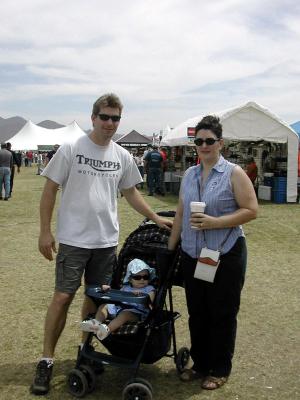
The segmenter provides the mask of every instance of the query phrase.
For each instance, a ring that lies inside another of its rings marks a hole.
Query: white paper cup
[[[200,212],[200,213],[204,213],[206,205],[206,203],[204,202],[191,202],[190,205],[191,213]]]
[[[206,203],[204,202],[191,202],[190,205],[191,213],[196,213],[196,212],[200,213],[204,213],[206,205]],[[194,229],[199,229],[195,226],[191,225],[191,228]]]

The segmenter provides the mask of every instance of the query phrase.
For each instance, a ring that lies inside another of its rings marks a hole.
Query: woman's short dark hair
[[[203,117],[200,122],[196,125],[195,130],[195,136],[199,130],[203,129],[212,131],[216,136],[218,138],[222,138],[222,126],[218,117],[214,115],[208,115],[204,117]]]

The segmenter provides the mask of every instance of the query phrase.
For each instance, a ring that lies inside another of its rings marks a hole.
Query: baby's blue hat
[[[148,270],[150,275],[150,281],[151,281],[156,277],[155,270],[156,269],[152,268],[142,260],[136,258],[132,260],[132,261],[128,263],[127,270],[125,277],[123,281],[124,284],[128,283],[131,275],[134,275],[138,273],[143,270]]]

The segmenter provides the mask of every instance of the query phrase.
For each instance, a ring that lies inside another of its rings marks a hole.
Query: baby
[[[124,303],[127,305],[122,307],[114,304],[103,304],[99,306],[96,314],[95,319],[87,319],[81,322],[81,329],[86,332],[94,332],[100,340],[105,339],[110,333],[115,331],[127,322],[132,321],[144,320],[147,316],[150,310],[144,304],[130,303]],[[148,294],[150,298],[151,302],[153,302],[155,295],[155,288],[149,284],[155,277],[155,272],[154,268],[150,268],[145,262],[139,259],[134,259],[128,264],[126,273],[121,290],[134,293],[135,295]],[[108,325],[102,323],[108,318],[112,319]],[[109,286],[103,286],[103,289],[109,289]]]

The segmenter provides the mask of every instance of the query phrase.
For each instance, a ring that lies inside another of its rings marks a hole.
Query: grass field
[[[177,399],[248,400],[295,400],[300,398],[299,387],[300,354],[299,337],[299,280],[300,204],[277,205],[266,202],[260,205],[259,218],[245,226],[249,255],[246,283],[243,291],[233,371],[229,381],[223,388],[212,392],[201,391],[197,382],[186,384],[179,381],[173,361],[165,357],[153,365],[142,366],[140,376],[152,382],[155,400]],[[36,174],[36,168],[23,168],[20,175],[16,176],[13,197],[9,202],[0,201],[0,293],[1,315],[0,400],[23,400],[35,398],[28,390],[41,349],[44,316],[53,291],[54,265],[42,258],[37,249],[38,229],[38,206],[44,179]],[[58,344],[51,392],[45,397],[51,399],[70,399],[65,382],[65,376],[74,365],[80,334],[78,326],[80,319],[80,308],[83,294],[81,289],[77,294],[71,307],[66,327]],[[127,371],[109,368],[99,378],[96,391],[86,399],[116,400],[121,398],[122,389],[128,377]],[[176,322],[178,346],[189,345],[186,310],[183,289],[175,287],[173,292],[175,307],[183,316]],[[135,229],[142,219],[122,198],[119,202],[119,210],[121,230],[120,244]],[[176,196],[167,196],[163,198],[145,198],[155,210],[175,209],[177,200]]]

